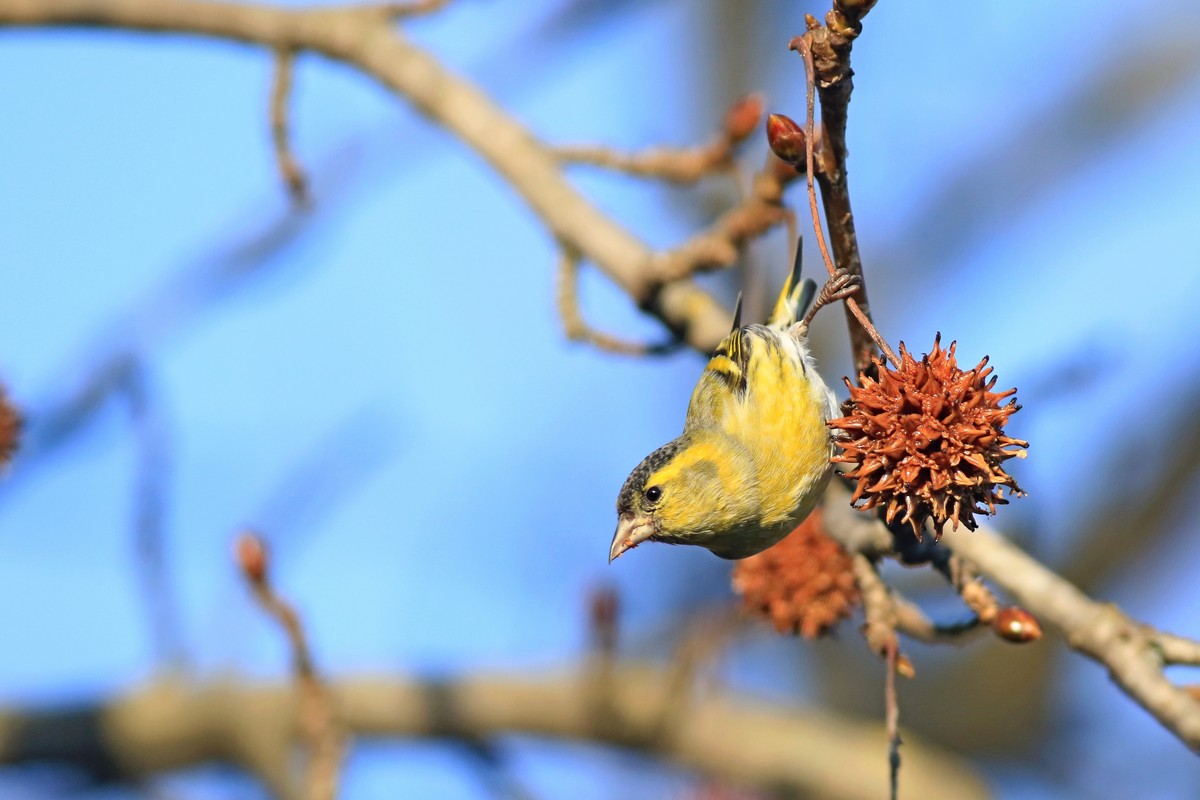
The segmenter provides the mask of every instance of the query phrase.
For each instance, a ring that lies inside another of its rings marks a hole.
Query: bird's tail
[[[801,280],[802,262],[802,238],[797,244],[794,264],[791,272],[783,287],[767,325],[776,328],[787,328],[799,320],[812,302],[816,292],[816,285],[813,280]]]

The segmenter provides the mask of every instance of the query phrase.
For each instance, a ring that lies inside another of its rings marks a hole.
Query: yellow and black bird
[[[831,277],[806,315],[799,317],[814,298],[815,283],[800,280],[800,245],[794,265],[767,324],[740,325],[740,297],[731,332],[718,346],[692,393],[682,435],[647,456],[626,479],[617,499],[618,525],[610,548],[610,561],[645,541],[700,545],[722,558],[739,559],[758,553],[780,540],[808,515],[819,499],[831,475],[832,441],[826,423],[836,412],[833,394],[819,375],[805,344],[808,324],[819,307],[857,291],[858,279],[839,270]]]

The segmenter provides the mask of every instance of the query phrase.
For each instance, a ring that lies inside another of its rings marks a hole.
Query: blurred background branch
[[[430,737],[482,742],[503,734],[518,733],[637,749],[703,774],[785,796],[814,794],[840,800],[876,799],[887,778],[884,760],[862,756],[880,750],[886,738],[882,727],[794,709],[782,709],[728,691],[711,691],[688,707],[686,721],[669,737],[660,736],[661,712],[674,695],[672,672],[649,664],[615,663],[608,701],[622,723],[619,727],[597,726],[585,671],[571,669],[509,676],[484,674],[436,679],[343,677],[329,683],[332,701],[349,733],[361,739]],[[209,761],[261,766],[258,751],[267,742],[287,742],[294,736],[299,698],[286,686],[233,682],[190,684],[167,679],[103,704],[66,710],[0,709],[0,764],[55,763],[80,769],[98,777],[140,778]],[[915,738],[906,741],[905,789],[923,797],[965,799],[989,796],[980,779],[958,759]],[[77,719],[94,720],[88,736],[81,736]]]

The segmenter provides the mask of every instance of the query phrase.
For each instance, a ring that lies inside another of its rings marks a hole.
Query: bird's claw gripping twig
[[[801,322],[806,329],[819,309],[826,305],[846,299],[858,292],[862,284],[861,276],[853,273],[844,268],[838,268],[832,272]]]

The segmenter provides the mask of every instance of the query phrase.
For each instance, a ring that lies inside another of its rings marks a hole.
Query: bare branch
[[[625,662],[614,665],[612,702],[625,726],[617,730],[594,725],[585,672],[578,669],[513,676],[483,674],[434,680],[403,677],[342,679],[328,685],[347,731],[364,738],[448,737],[475,741],[512,733],[637,748],[686,769],[741,785],[837,800],[877,800],[888,773],[882,759],[861,759],[857,754],[886,747],[884,727],[779,705],[742,694],[712,690],[690,709],[687,723],[671,738],[655,739],[673,679],[667,669]],[[223,681],[196,684],[165,680],[113,700],[79,708],[66,715],[59,709],[0,708],[0,763],[53,762],[106,771],[111,776],[146,776],[207,763],[244,764],[260,760],[259,751],[274,755],[294,737],[300,699],[289,685]],[[914,738],[906,738],[906,789],[913,797],[961,800],[989,797],[987,786],[956,757]]]
[[[1177,665],[1200,666],[1200,642],[1180,636],[1167,633],[1145,626],[1142,631],[1158,650],[1165,664],[1170,665]]]
[[[893,591],[894,602],[896,609],[896,629],[909,637],[928,644],[964,644],[972,640],[987,629],[976,615],[961,622],[947,624],[934,622],[915,604]]]
[[[654,254],[645,244],[600,211],[568,183],[553,152],[473,85],[450,73],[436,59],[399,35],[386,17],[360,13],[361,7],[292,8],[201,0],[0,0],[0,26],[85,26],[210,37],[298,53],[310,50],[351,66],[409,102],[423,114],[452,133],[491,164],[505,178],[545,224],[550,234],[610,276],[642,309],[658,317],[673,333],[700,351],[710,352],[727,332],[728,315],[710,295],[688,280],[663,281],[657,270],[649,268]]]
[[[958,553],[976,564],[984,575],[1011,595],[1026,608],[1061,631],[1071,647],[1106,666],[1114,682],[1192,749],[1200,752],[1200,703],[1181,688],[1172,685],[1163,674],[1163,659],[1156,638],[1113,605],[1094,601],[986,526],[975,532],[956,530],[943,537],[943,541]],[[1180,642],[1172,636],[1173,650]]]
[[[555,156],[566,163],[587,165],[609,169],[640,177],[657,178],[678,184],[689,184],[720,171],[730,169],[732,165],[730,152],[722,140],[693,148],[676,148],[658,147],[635,153],[623,153],[600,145],[578,145],[558,146],[553,149]]]
[[[248,532],[239,537],[236,549],[239,566],[262,608],[277,622],[287,637],[292,655],[293,669],[298,695],[299,730],[306,749],[307,775],[304,783],[308,800],[333,800],[336,796],[343,746],[340,723],[335,719],[331,695],[315,669],[306,633],[296,609],[275,591],[270,579],[269,555],[264,542],[255,534]]]
[[[289,109],[294,61],[294,52],[288,48],[280,48],[275,51],[274,76],[270,105],[270,117],[273,142],[278,168],[295,206],[300,209],[307,209],[311,203],[307,178],[291,150],[289,126]]]
[[[782,204],[783,192],[789,180],[797,176],[794,171],[786,172],[775,169],[773,157],[753,179],[750,193],[741,203],[723,214],[708,228],[672,250],[657,255],[649,269],[663,281],[677,281],[696,272],[728,268],[735,263],[742,249],[751,239],[761,236],[780,224],[794,225],[794,212]]]
[[[564,248],[559,257],[556,280],[557,286],[557,305],[566,336],[571,340],[586,342],[602,350],[620,354],[637,356],[664,352],[670,349],[670,343],[655,345],[633,342],[591,328],[583,318],[578,299],[579,257]]]
[[[1105,666],[1120,688],[1193,750],[1200,751],[1200,702],[1182,688],[1172,685],[1163,673],[1163,666],[1178,657],[1183,664],[1200,655],[1200,643],[1157,632],[1130,619],[1115,606],[1090,599],[1079,590],[990,529],[983,527],[973,533],[964,529],[947,531],[940,542],[977,567],[979,573],[1009,594],[1025,608],[1063,633],[1069,646]],[[835,480],[830,486],[825,504],[828,533],[850,551],[866,546],[877,551],[882,537],[891,535],[881,520],[869,522],[879,531],[876,537],[867,537],[860,528],[868,515],[853,510],[839,515],[835,510],[847,503],[848,491]]]
[[[761,95],[753,94],[736,102],[727,112],[722,128],[709,143],[693,147],[658,147],[635,153],[623,153],[604,146],[562,146],[554,148],[555,155],[564,162],[588,165],[615,170],[639,177],[656,178],[680,184],[692,184],[705,177],[720,172],[735,174],[734,149],[756,129],[762,114],[763,102]]]
[[[181,632],[180,615],[176,597],[171,584],[166,553],[166,502],[169,477],[169,446],[163,414],[151,386],[147,368],[140,358],[131,355],[122,385],[136,444],[136,457],[133,489],[135,514],[133,528],[136,562],[143,595],[143,604],[150,620],[151,639],[160,664],[172,669],[184,667],[186,658]]]
[[[400,18],[430,14],[441,10],[450,4],[451,0],[410,0],[410,2],[395,2],[381,3],[379,7],[382,12],[394,18]]]
[[[899,614],[893,593],[880,577],[874,562],[862,553],[853,553],[853,571],[861,593],[866,620],[862,630],[869,648],[877,654],[886,658],[891,667],[905,677],[910,678],[915,677],[915,670],[910,660],[899,652],[896,633],[899,620]]]

